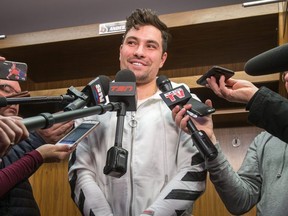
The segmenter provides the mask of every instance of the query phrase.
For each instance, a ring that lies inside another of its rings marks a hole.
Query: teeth
[[[141,66],[143,64],[136,62],[134,62],[133,65]]]

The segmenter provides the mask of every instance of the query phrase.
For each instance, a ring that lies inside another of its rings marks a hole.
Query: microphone
[[[111,82],[109,86],[109,90],[108,95],[110,101],[113,102],[124,102],[126,106],[127,111],[136,111],[137,105],[136,81],[136,78],[133,72],[127,69],[123,69],[125,70],[121,70],[116,74],[115,78],[115,82]]]
[[[122,143],[124,127],[124,123],[126,111],[136,111],[137,107],[136,81],[136,77],[132,71],[125,69],[126,70],[121,70],[116,74],[115,78],[115,82],[110,83],[109,91],[108,95],[110,102],[119,102],[121,109],[117,111],[117,123],[116,128],[115,141],[114,145],[109,149],[107,153],[106,164],[103,170],[103,174],[119,178],[125,174],[127,170],[128,151],[122,148]]]
[[[285,44],[272,49],[271,49],[256,56],[252,58],[245,64],[244,69],[247,74],[254,76],[271,74],[281,72],[287,71],[288,69],[288,44]]]
[[[75,97],[70,95],[63,95],[59,96],[43,96],[25,97],[4,97],[0,97],[0,107],[5,107],[9,105],[16,104],[32,104],[53,103],[57,103],[55,102],[66,104],[71,102],[75,100]]]
[[[73,95],[77,99],[71,103],[67,105],[64,109],[64,111],[68,111],[75,110],[81,108],[85,106],[94,106],[101,103],[105,103],[106,101],[105,96],[107,95],[109,87],[110,80],[109,77],[102,75],[99,76],[87,84],[81,92],[80,92],[75,88],[72,86],[67,90],[67,94],[69,95]]]
[[[163,100],[170,109],[172,109],[177,105],[183,106],[184,105],[192,98],[191,95],[186,88],[182,85],[178,87],[173,89],[170,81],[165,75],[161,75],[157,78],[156,83],[158,87],[162,92],[160,95]],[[196,147],[204,159],[207,158],[208,160],[212,160],[215,159],[218,154],[218,152],[215,146],[211,141],[205,132],[205,131],[200,130],[200,132],[196,127],[191,119],[189,119],[187,123],[187,126],[192,135],[191,136],[194,142]]]
[[[66,121],[84,117],[92,115],[99,114],[100,115],[105,113],[108,111],[116,111],[121,109],[120,104],[118,103],[112,103],[112,102],[105,105],[106,104],[101,104],[83,109],[71,110],[73,111],[57,113],[53,114],[49,113],[40,113],[39,115],[23,119],[22,122],[26,127],[28,131],[32,131],[39,128],[48,128],[52,126],[53,124]]]

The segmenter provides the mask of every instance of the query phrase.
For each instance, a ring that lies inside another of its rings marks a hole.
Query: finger
[[[23,120],[23,118],[19,116],[9,116],[9,118],[17,120]]]
[[[182,107],[185,108],[186,110],[190,110],[192,108],[192,104],[186,104]]]
[[[230,78],[224,82],[227,82],[225,83],[227,87],[228,86],[231,87],[238,81],[236,79]]]
[[[185,115],[187,110],[184,108],[183,108],[180,110],[179,111],[175,117],[175,121],[177,126],[180,126],[182,120]]]
[[[70,150],[70,146],[66,144],[63,144],[59,145],[55,145],[55,151],[60,152],[69,152]]]
[[[3,156],[5,154],[11,143],[11,141],[9,137],[8,137],[6,132],[1,128],[3,127],[0,127],[0,139],[1,137],[0,142],[0,155]]]
[[[29,132],[23,123],[17,120],[13,122],[17,125],[17,127],[20,129],[15,131],[17,139],[18,140],[15,140],[16,143],[20,142],[20,141],[28,138],[29,136]]]
[[[186,133],[190,133],[189,129],[188,131],[187,123],[189,119],[190,121],[190,116],[187,115],[185,116],[181,119],[180,126],[180,128],[186,132]]]
[[[208,98],[205,102],[205,104],[209,106],[209,107],[213,107],[212,101],[209,99]]]
[[[0,126],[2,130],[2,135],[5,136],[6,142],[8,137],[9,140],[9,144],[12,144],[10,143],[15,142],[15,139],[16,135],[20,130],[16,124],[8,118],[2,118],[0,122]]]
[[[172,110],[172,117],[175,122],[175,118],[177,114],[180,110],[181,109],[179,105],[175,106]]]
[[[223,96],[221,92],[220,88],[216,81],[216,78],[212,76],[210,79],[208,77],[207,80],[208,85],[209,83],[210,89],[212,89],[215,94],[219,97],[223,98]]]

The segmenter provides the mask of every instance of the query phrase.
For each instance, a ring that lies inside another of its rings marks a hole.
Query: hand
[[[192,105],[191,104],[187,104],[182,107],[184,108],[180,108],[180,106],[176,106],[172,111],[172,116],[175,121],[176,125],[182,129],[184,131],[189,134],[191,134],[191,133],[187,127],[187,124],[188,120],[192,120],[194,124],[198,130],[201,130],[205,132],[210,139],[212,143],[216,144],[216,138],[213,129],[213,125],[212,116],[210,115],[203,117],[197,117],[195,118],[188,115],[186,113],[187,110],[191,109]],[[206,104],[212,108],[212,104],[211,100],[206,100],[205,104]]]
[[[6,117],[0,116],[0,156],[3,156],[8,150],[10,146],[19,142],[24,139],[27,139],[29,135],[28,131],[22,122],[21,122],[19,116],[18,118]]]
[[[41,146],[36,149],[41,155],[42,156],[45,163],[60,162],[60,161],[65,159],[66,158],[70,155],[70,153],[74,151],[74,149],[70,149],[69,145],[60,145],[46,144]]]
[[[0,62],[2,62],[6,60],[4,57],[0,56]]]
[[[73,127],[74,123],[74,121],[67,121],[69,122],[64,122],[55,124],[51,127],[46,129],[39,129],[35,131],[44,139],[46,143],[50,143],[54,144],[67,134]]]
[[[216,95],[227,100],[231,102],[246,103],[248,103],[253,96],[258,90],[258,88],[250,82],[245,80],[228,79],[225,83],[225,78],[222,74],[219,81],[219,86],[217,83],[215,77],[207,78],[208,87],[212,89]]]

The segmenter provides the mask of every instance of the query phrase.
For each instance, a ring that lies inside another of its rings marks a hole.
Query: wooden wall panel
[[[58,163],[43,164],[31,178],[29,179],[32,186],[35,198],[39,206],[42,216],[81,216],[80,212],[74,203],[70,195],[70,187],[68,181],[68,160]]]

